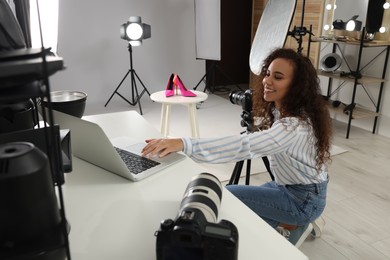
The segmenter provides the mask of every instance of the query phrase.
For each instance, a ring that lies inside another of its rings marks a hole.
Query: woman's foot
[[[325,221],[323,217],[321,215],[320,217],[316,219],[316,220],[312,222],[313,228],[312,232],[311,233],[313,237],[317,238],[321,236],[323,229],[325,225]]]
[[[309,236],[313,229],[313,225],[310,223],[304,226],[297,226],[297,227],[293,229],[289,229],[285,227],[279,225],[276,229],[279,233],[287,239],[287,240],[298,248],[299,248],[304,241]]]
[[[311,233],[313,229],[313,226],[310,222],[308,225],[302,226],[297,227],[295,230],[290,230],[290,234],[289,241],[298,248],[299,248],[306,239]]]

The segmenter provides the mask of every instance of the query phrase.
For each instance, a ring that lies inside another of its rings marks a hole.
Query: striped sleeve
[[[291,127],[290,122],[284,122],[276,121],[270,129],[260,132],[216,138],[203,138],[199,139],[183,138],[184,149],[183,151],[195,161],[199,162],[218,163],[235,162],[278,153],[282,153],[288,149],[294,141],[296,137],[295,131],[296,127]]]

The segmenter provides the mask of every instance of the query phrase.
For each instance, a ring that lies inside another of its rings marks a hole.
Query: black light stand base
[[[143,114],[140,100],[143,95],[146,92],[150,97],[150,92],[149,92],[140,78],[137,74],[133,67],[132,48],[131,44],[128,44],[128,48],[130,56],[130,68],[121,81],[108,100],[105,104],[104,106],[106,107],[116,93],[119,96],[129,104],[132,106],[139,105],[140,114],[142,115]],[[131,79],[131,91],[132,97],[130,101],[117,91],[130,73]],[[138,80],[141,85],[142,85],[143,89],[140,94],[138,91],[136,79]]]
[[[193,89],[196,90],[199,85],[204,81],[205,81],[205,87],[203,91],[204,93],[208,88],[208,91],[212,93],[214,89],[215,85],[214,80],[215,82],[215,75],[216,71],[217,71],[223,75],[231,84],[231,85],[235,85],[239,90],[243,91],[243,89],[231,79],[227,73],[216,63],[218,62],[213,61],[210,67],[206,72],[205,75],[204,75]],[[209,79],[211,77],[213,82],[211,86],[210,88]]]

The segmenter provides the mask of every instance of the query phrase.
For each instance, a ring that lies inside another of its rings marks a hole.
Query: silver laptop
[[[98,124],[59,112],[53,111],[56,124],[59,124],[61,129],[70,129],[71,145],[73,155],[81,159],[132,181],[139,181],[162,170],[163,169],[184,159],[185,155],[178,153],[173,153],[162,158],[152,157],[154,158],[141,158],[142,161],[140,166],[139,158],[135,158],[138,162],[136,163],[126,163],[127,160],[133,161],[134,157],[140,157],[142,149],[146,144],[125,136],[116,138],[110,140]],[[123,159],[123,154],[128,158],[130,152],[130,159]],[[150,159],[155,162],[146,161]]]

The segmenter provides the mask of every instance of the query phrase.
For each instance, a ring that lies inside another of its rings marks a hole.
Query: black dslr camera
[[[156,247],[157,260],[236,260],[238,253],[238,231],[234,224],[226,220],[222,220],[216,223],[219,208],[222,196],[222,186],[218,179],[213,175],[206,173],[201,173],[193,178],[187,187],[180,206],[180,210],[175,220],[169,219],[163,220],[160,225],[160,229],[154,234],[157,238]]]
[[[249,89],[244,92],[240,91],[232,91],[229,95],[230,102],[233,104],[239,105],[242,107],[243,111],[241,115],[242,120],[241,121],[241,126],[243,127],[247,127],[248,132],[251,132],[253,124],[252,107],[252,91],[253,90]]]

